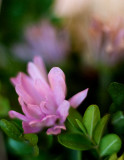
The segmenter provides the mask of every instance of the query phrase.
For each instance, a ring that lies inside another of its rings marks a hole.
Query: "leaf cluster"
[[[115,153],[116,153],[120,150],[121,146],[121,139],[115,134],[106,134],[104,137],[103,135],[105,131],[110,115],[108,114],[101,118],[99,109],[97,105],[90,105],[86,110],[83,117],[79,114],[79,112],[72,108],[71,107],[70,112],[66,122],[67,131],[58,136],[58,141],[63,145],[66,147],[71,149],[84,151],[89,150],[93,153],[97,159],[101,159],[103,157],[110,156]]]

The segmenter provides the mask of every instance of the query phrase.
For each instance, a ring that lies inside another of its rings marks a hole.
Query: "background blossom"
[[[73,41],[73,49],[81,53],[82,59],[84,59],[84,61],[83,62],[87,64],[92,66],[96,64],[96,65],[101,63],[106,65],[111,66],[115,65],[124,60],[123,48],[124,48],[123,40],[124,18],[123,13],[124,15],[124,1],[119,0],[119,1],[112,0],[108,1],[103,0],[99,1],[97,0],[85,1],[77,1],[73,2],[73,0],[69,0],[73,3],[67,6],[66,1],[63,1],[63,7],[59,7],[61,6],[61,1],[57,0],[54,6],[54,11],[56,15],[62,18],[64,18],[65,22],[65,25],[68,26],[68,29],[72,37]],[[77,7],[73,7],[74,4]]]
[[[70,48],[70,46],[69,35],[65,29],[56,29],[58,28],[54,26],[47,20],[43,20],[37,24],[31,25],[33,26],[28,26],[24,34],[25,39],[25,43],[21,43],[17,44],[14,45],[12,50],[16,56],[26,60],[31,60],[35,55],[36,54],[40,56],[42,56],[43,60],[48,64],[57,64],[64,61],[68,56]]]

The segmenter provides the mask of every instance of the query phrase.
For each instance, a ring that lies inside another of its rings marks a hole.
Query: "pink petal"
[[[14,86],[15,86],[20,83],[20,74],[19,72],[17,76],[10,79],[10,80]]]
[[[48,81],[47,76],[47,74],[45,66],[43,61],[41,57],[37,56],[35,57],[34,58],[34,63],[40,71],[46,81]]]
[[[40,103],[42,99],[42,98],[37,91],[34,86],[34,84],[31,78],[30,78],[26,75],[22,73],[21,76],[21,84],[26,92],[29,94],[27,95],[31,95],[30,96],[36,104],[40,104]]]
[[[61,133],[61,129],[66,130],[66,127],[63,125],[57,125],[53,127],[48,129],[47,131],[47,135],[52,135],[50,134],[54,135],[57,135]]]
[[[35,119],[39,119],[43,117],[44,115],[41,111],[40,107],[36,105],[26,104],[24,103],[21,97],[19,97],[19,102],[22,108],[22,109],[26,116],[32,119],[37,118]]]
[[[9,114],[10,118],[17,118],[24,121],[28,121],[29,119],[25,116],[15,111],[11,110],[10,112],[9,110]]]
[[[42,128],[40,127],[32,127],[26,122],[22,122],[22,125],[24,130],[24,134],[35,133],[36,133],[40,132]]]
[[[22,97],[25,102],[27,103],[40,104],[40,103],[42,99],[41,95],[39,94],[34,85],[32,80],[28,76],[23,73],[20,73],[18,79],[19,77],[19,82],[20,83],[16,84],[16,91],[20,97]]]
[[[52,91],[51,91],[50,87],[43,84],[42,84],[41,80],[36,80],[35,85],[36,88],[40,94],[43,98],[43,101],[47,102],[46,103],[45,108],[46,106],[50,114],[51,113],[55,113],[56,108],[57,110],[57,105]]]
[[[53,67],[50,71],[48,75],[48,77],[52,91],[53,91],[57,105],[60,105],[63,101],[65,98],[66,94],[66,90],[65,77],[64,73],[61,69],[57,67]]]
[[[27,104],[25,104],[21,96],[20,98],[19,96],[18,100],[21,106],[23,113],[28,117],[32,118],[32,117],[27,109]]]
[[[41,112],[45,114],[50,114],[51,112],[46,105],[46,102],[44,101],[42,101],[40,105]]]
[[[54,125],[56,121],[59,117],[55,115],[49,115],[45,116],[42,120],[34,120],[29,123],[30,126],[35,127],[33,126],[38,127],[48,127]]]
[[[27,93],[26,92],[22,86],[23,85],[17,85],[15,88],[18,95],[23,98],[24,102],[32,104],[30,103],[34,103],[33,99],[29,96],[31,95],[27,95],[29,94]]]
[[[45,114],[49,114],[49,111],[46,105],[46,102],[44,101],[42,101],[40,105],[41,112],[43,112]]]
[[[46,124],[44,125],[46,126],[50,126],[54,125],[54,124],[59,117],[55,115],[48,115],[42,119],[42,123]]]
[[[43,84],[48,85],[46,79],[45,81],[44,75],[43,75],[35,64],[31,62],[29,62],[28,65],[28,72],[31,77],[33,80],[40,79],[42,83]]]
[[[42,83],[41,79],[36,79],[35,82],[35,86],[36,90],[40,93],[41,97],[43,97],[43,99],[47,96],[50,91],[51,93],[50,88],[48,85],[49,84],[46,84]]]
[[[42,119],[40,118],[44,117],[44,115],[41,111],[40,107],[36,105],[34,105],[28,104],[27,107],[28,111],[29,109],[30,115],[33,115],[31,116],[38,119]]]
[[[69,100],[70,104],[73,108],[77,108],[82,102],[86,97],[88,92],[88,89],[86,89],[78,93],[71,98]]]
[[[63,123],[66,119],[69,113],[70,103],[66,100],[65,99],[59,107],[57,111],[58,115],[59,114],[61,118],[61,123]]]

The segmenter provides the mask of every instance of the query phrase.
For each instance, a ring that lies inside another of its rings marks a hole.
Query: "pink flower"
[[[28,76],[23,73],[19,73],[16,78],[11,78],[12,83],[16,86],[15,87],[16,91],[19,96],[19,102],[21,106],[24,113],[24,115],[20,114],[15,111],[9,111],[9,116],[12,118],[17,118],[23,121],[22,123],[24,131],[24,133],[34,133],[38,132],[44,128],[48,127],[47,134],[53,134],[55,135],[61,133],[61,129],[66,129],[64,123],[68,115],[70,106],[74,107],[75,108],[80,105],[82,101],[86,98],[88,90],[89,89],[85,89],[85,90],[80,92],[68,100],[65,100],[66,92],[66,88],[65,77],[64,73],[61,69],[57,67],[53,67],[50,71],[47,76],[46,70],[43,62],[41,58],[39,57],[35,57],[33,63],[31,62],[28,63],[28,72],[29,76]]]

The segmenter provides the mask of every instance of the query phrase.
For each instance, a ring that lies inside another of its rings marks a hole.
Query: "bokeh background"
[[[38,55],[42,57],[46,65],[48,72],[52,66],[59,66],[64,72],[66,76],[67,87],[68,89],[67,98],[84,89],[89,88],[88,96],[78,109],[82,115],[86,108],[91,104],[97,104],[101,111],[101,115],[111,111],[110,107],[111,99],[107,89],[110,83],[114,81],[124,83],[124,6],[124,2],[120,0],[116,1],[112,0],[108,2],[104,0],[99,1],[97,0],[84,0],[80,1],[70,0],[36,0],[38,1],[30,0],[0,0],[0,8],[1,6],[0,15],[0,118],[5,118],[9,119],[8,115],[8,111],[12,108],[17,111],[21,112],[21,108],[18,103],[17,95],[10,81],[10,78],[16,75],[20,71],[26,72],[26,68],[27,62],[32,60],[34,56]],[[78,154],[78,152],[69,150],[61,146],[56,142],[52,143],[55,137],[46,138],[46,134],[42,134],[40,145],[40,153],[39,157],[35,158],[26,153],[24,149],[22,150],[23,146],[7,138],[0,130],[0,154],[1,160],[14,159],[18,160],[23,159],[30,160],[35,159],[40,160],[52,159],[59,160],[66,156],[67,159],[74,159],[74,155]],[[20,148],[17,151],[16,148]]]

